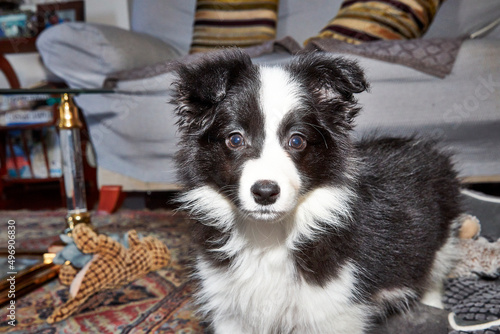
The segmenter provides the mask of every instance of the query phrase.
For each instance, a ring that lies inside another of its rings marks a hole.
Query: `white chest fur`
[[[202,305],[202,312],[210,313],[213,320],[216,333],[307,333],[362,333],[364,320],[369,311],[366,306],[355,304],[352,299],[354,286],[354,268],[351,264],[344,266],[339,276],[323,287],[310,285],[299,276],[289,251],[284,243],[273,246],[256,246],[253,242],[249,243],[247,238],[247,244],[241,244],[232,265],[228,267],[214,267],[208,262],[199,257],[197,265],[202,287],[197,296]],[[233,247],[244,239],[233,236],[231,243]]]
[[[297,240],[303,237],[312,237],[321,227],[313,225],[315,221],[329,221],[335,224],[338,216],[342,216],[349,200],[349,191],[342,189],[319,188],[303,200],[296,211],[288,217],[289,221],[271,222],[245,221],[237,212],[231,203],[220,194],[208,186],[204,186],[186,193],[183,198],[184,206],[194,216],[201,215],[205,218],[204,223],[230,234],[229,240],[215,252],[232,259],[231,265],[219,267],[200,256],[197,262],[197,275],[200,280],[201,287],[196,296],[202,314],[207,315],[211,318],[217,334],[272,333],[287,333],[356,334],[362,332],[370,311],[367,306],[357,304],[353,301],[356,267],[350,263],[344,266],[337,277],[321,287],[307,283],[298,273],[291,252]]]

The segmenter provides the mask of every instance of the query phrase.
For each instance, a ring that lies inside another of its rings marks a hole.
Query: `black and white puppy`
[[[456,221],[461,212],[459,200],[459,185],[448,156],[440,152],[433,143],[413,138],[373,138],[355,142],[350,137],[354,116],[359,112],[354,95],[368,88],[363,72],[354,62],[320,53],[299,56],[283,67],[264,67],[253,64],[248,56],[236,49],[210,55],[200,62],[180,67],[175,85],[178,123],[182,137],[177,158],[179,173],[186,190],[180,200],[197,222],[194,233],[198,248],[195,276],[201,281],[196,297],[201,313],[208,318],[216,333],[337,333],[363,333],[375,318],[390,310],[404,308],[419,299],[439,305],[441,282],[450,268],[456,255]]]

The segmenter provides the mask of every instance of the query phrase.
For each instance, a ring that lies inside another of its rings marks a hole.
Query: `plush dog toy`
[[[87,224],[78,224],[72,232],[72,237],[77,248],[84,253],[93,255],[90,261],[86,263],[80,271],[68,263],[62,265],[59,276],[61,282],[66,285],[70,285],[70,299],[64,304],[56,308],[46,321],[50,324],[64,319],[76,312],[87,299],[99,291],[107,289],[114,289],[131,282],[151,271],[159,269],[167,265],[170,260],[170,253],[166,246],[159,240],[150,236],[140,239],[135,230],[128,231],[128,249],[117,241],[106,235],[97,235]]]

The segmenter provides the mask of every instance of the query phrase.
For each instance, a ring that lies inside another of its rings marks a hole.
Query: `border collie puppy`
[[[200,284],[195,297],[202,315],[206,317],[216,333],[238,334],[245,333],[336,333],[364,333],[375,319],[395,310],[404,309],[418,300],[439,305],[441,282],[452,265],[457,253],[455,249],[458,217],[461,213],[459,184],[449,158],[428,141],[415,138],[370,138],[355,142],[351,137],[353,119],[359,110],[353,95],[367,89],[364,73],[355,62],[321,53],[302,55],[282,67],[266,67],[253,64],[248,56],[236,49],[211,54],[192,65],[180,65],[174,95],[181,139],[177,160],[180,177],[186,188],[180,200],[196,221],[194,234],[197,245],[196,276]]]

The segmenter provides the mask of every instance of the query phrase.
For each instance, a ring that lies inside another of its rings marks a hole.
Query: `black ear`
[[[312,95],[317,106],[325,105],[337,111],[344,111],[349,121],[356,115],[359,109],[356,105],[357,100],[354,98],[353,94],[362,92],[368,89],[368,83],[365,78],[364,72],[355,61],[319,52],[315,52],[297,56],[288,66],[289,70],[307,87],[305,87]]]
[[[173,98],[171,102],[177,105],[178,124],[181,130],[200,131],[210,123],[216,106],[225,99],[227,93],[231,86],[253,66],[249,56],[245,53],[237,49],[230,49],[222,51],[209,53],[193,63],[185,65],[180,65],[177,71],[178,79],[173,83],[175,90]]]

